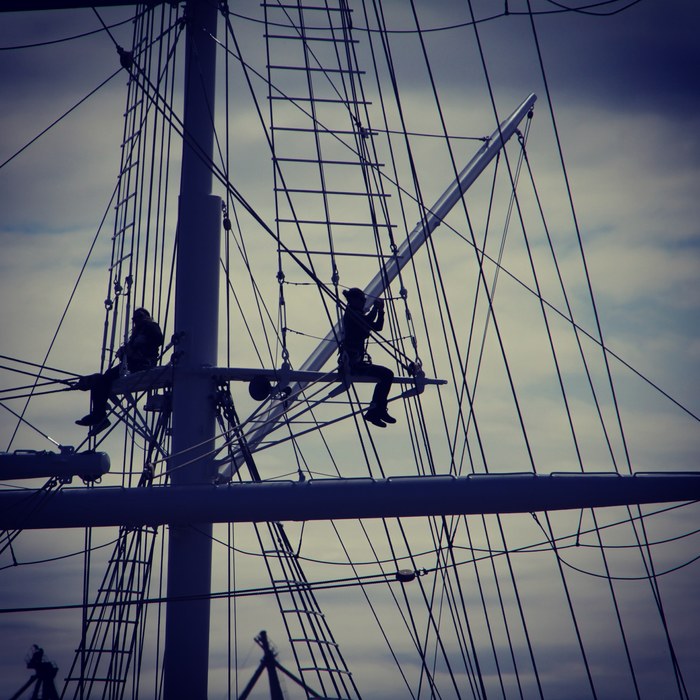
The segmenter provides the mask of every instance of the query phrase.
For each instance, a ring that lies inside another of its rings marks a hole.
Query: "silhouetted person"
[[[365,420],[381,428],[397,421],[387,413],[387,401],[394,374],[390,368],[373,364],[366,352],[366,343],[372,331],[382,331],[384,320],[384,303],[382,299],[376,299],[368,313],[364,311],[366,300],[364,292],[357,287],[342,291],[348,303],[343,319],[343,338],[340,345],[341,357],[341,366],[347,363],[347,369],[353,374],[360,374],[374,377],[378,380],[375,386],[372,401],[364,416]]]
[[[108,400],[113,382],[121,376],[123,364],[129,373],[142,371],[153,367],[157,364],[160,348],[163,343],[163,335],[158,323],[151,318],[149,311],[144,308],[134,310],[132,318],[132,331],[126,344],[119,348],[116,355],[121,364],[108,369],[102,374],[98,373],[80,378],[77,389],[91,391],[91,412],[75,422],[82,426],[89,426],[91,435],[97,434],[111,425],[106,414]]]

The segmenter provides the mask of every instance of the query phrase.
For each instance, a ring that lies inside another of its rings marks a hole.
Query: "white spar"
[[[410,261],[495,156],[516,131],[520,123],[535,105],[536,95],[532,92],[509,117],[502,122],[436,202],[426,213],[399,247],[396,254],[387,260],[382,268],[363,289],[367,297],[379,297]],[[299,396],[306,384],[299,382],[291,386],[290,400],[271,406],[263,420],[263,424],[246,435],[247,444],[251,452],[271,432],[276,428],[282,415],[288,410],[293,397]],[[300,367],[301,371],[319,371],[337,350],[337,339],[340,335],[340,327],[337,323]],[[220,468],[220,477],[228,479],[235,471],[229,463]]]

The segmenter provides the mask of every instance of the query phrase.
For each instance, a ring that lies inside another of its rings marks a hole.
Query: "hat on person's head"
[[[135,310],[133,313],[132,319],[135,321],[140,319],[140,321],[150,319],[150,312],[146,309],[142,307]]]
[[[351,288],[347,290],[343,290],[343,294],[348,300],[355,299],[360,299],[365,300],[365,294],[362,289],[356,288]]]

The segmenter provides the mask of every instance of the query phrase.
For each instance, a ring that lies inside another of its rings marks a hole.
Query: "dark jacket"
[[[153,367],[158,363],[159,349],[162,345],[164,340],[162,332],[158,324],[150,319],[141,322],[134,328],[126,344],[120,351],[120,355],[125,357],[128,370],[132,372],[141,371]]]
[[[384,309],[375,303],[366,315],[349,307],[347,307],[343,319],[343,326],[344,336],[341,347],[341,351],[347,354],[348,361],[352,365],[363,361],[365,354],[365,345],[372,331],[381,331],[384,323]]]

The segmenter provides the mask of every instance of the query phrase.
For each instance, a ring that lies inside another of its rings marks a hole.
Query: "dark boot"
[[[95,412],[93,411],[82,418],[75,421],[77,425],[89,427],[93,428],[106,422],[106,425],[98,431],[103,430],[110,424],[105,412]]]
[[[381,416],[380,411],[372,405],[371,405],[369,409],[365,412],[364,417],[365,420],[380,428],[385,428],[386,424],[383,420]]]
[[[397,422],[396,419],[389,414],[386,407],[382,408],[384,409],[378,412],[381,420],[388,424],[394,424]]]
[[[84,426],[89,427],[93,426],[98,423],[106,417],[104,415],[98,416],[92,413],[90,413],[79,419],[74,422],[80,426]]]

